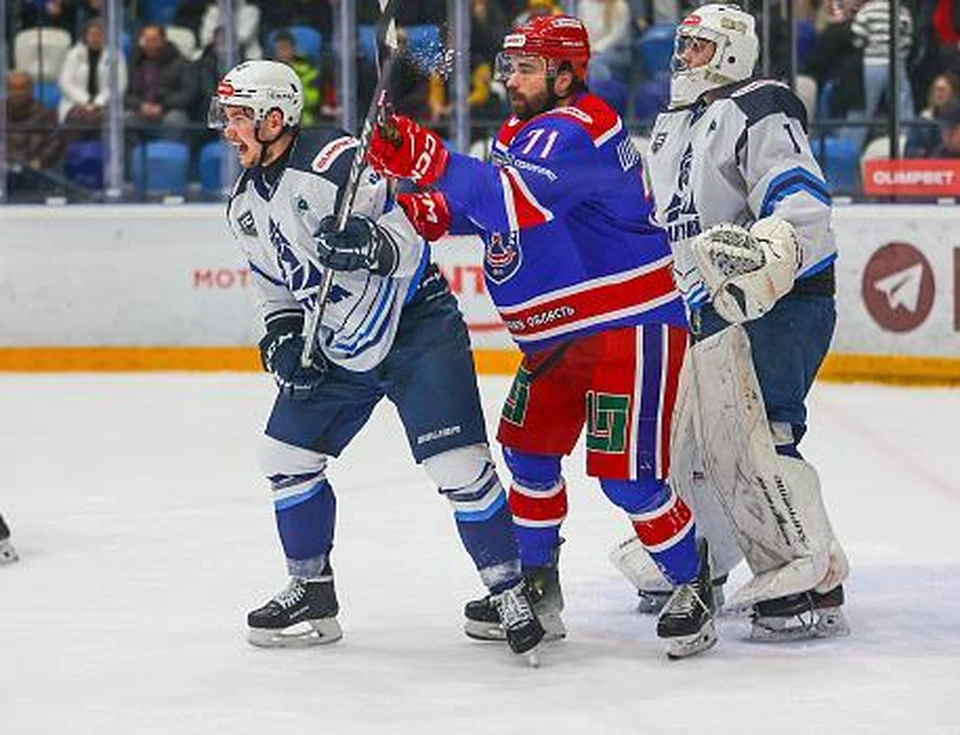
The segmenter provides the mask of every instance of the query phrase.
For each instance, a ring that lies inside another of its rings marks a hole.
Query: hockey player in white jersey
[[[228,203],[227,219],[247,258],[260,301],[267,335],[259,342],[264,366],[274,377],[279,390],[265,432],[261,463],[273,492],[276,521],[290,576],[288,587],[248,616],[249,641],[260,646],[291,646],[333,642],[341,637],[331,562],[335,520],[335,496],[325,471],[329,460],[340,455],[385,395],[396,405],[414,457],[452,505],[460,537],[507,622],[507,640],[515,654],[530,654],[544,636],[524,584],[510,512],[490,455],[465,324],[443,276],[430,261],[428,249],[390,193],[386,180],[366,170],[344,231],[337,231],[334,216],[359,141],[342,131],[305,132],[298,127],[304,98],[299,78],[287,65],[269,61],[252,61],[238,65],[223,78],[211,103],[210,122],[235,149],[243,169]],[[322,268],[335,272],[311,366],[302,366],[304,318],[315,309]]]
[[[753,17],[732,5],[709,4],[696,9],[677,27],[669,109],[658,117],[653,130],[645,168],[661,222],[668,230],[675,257],[675,278],[687,302],[696,345],[689,351],[674,425],[672,481],[691,502],[714,552],[714,576],[722,576],[740,561],[735,538],[756,577],[733,597],[732,606],[753,607],[753,637],[772,640],[826,635],[847,631],[841,610],[847,562],[827,519],[816,472],[797,449],[806,429],[805,398],[829,346],[835,324],[834,241],[829,190],[807,140],[805,107],[785,84],[753,77],[759,46]],[[638,582],[638,567],[635,549],[619,550],[614,559]],[[717,549],[727,549],[724,560],[716,558]]]

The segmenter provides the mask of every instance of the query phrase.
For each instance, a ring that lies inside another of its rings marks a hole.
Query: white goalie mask
[[[689,105],[697,101],[705,92],[750,78],[753,74],[759,51],[759,42],[755,29],[755,19],[749,14],[732,5],[708,4],[697,9],[685,18],[677,28],[671,70],[671,107]],[[715,46],[713,56],[705,63],[694,68],[689,68],[680,56],[690,43],[696,43],[694,39],[713,42]]]
[[[232,105],[252,109],[255,123],[259,124],[271,110],[277,109],[282,113],[285,126],[292,127],[299,124],[304,100],[302,83],[292,68],[280,62],[264,60],[255,60],[241,63],[228,72],[218,84],[216,95],[211,99],[208,115],[208,126],[215,129],[223,129],[226,123],[224,108]]]

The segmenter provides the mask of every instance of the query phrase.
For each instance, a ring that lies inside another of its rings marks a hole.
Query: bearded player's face
[[[512,63],[509,73],[505,75],[505,85],[513,112],[519,119],[526,120],[543,111],[546,107],[550,99],[546,60],[536,56],[516,56],[511,58]]]

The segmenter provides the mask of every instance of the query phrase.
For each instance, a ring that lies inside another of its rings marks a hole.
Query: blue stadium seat
[[[145,21],[149,23],[157,23],[165,26],[173,23],[179,0],[144,0],[142,4],[143,13]]]
[[[103,176],[104,156],[103,147],[100,141],[71,142],[66,149],[64,165],[64,171],[67,178],[78,185],[94,190],[103,190]]]
[[[132,164],[133,181],[137,192],[142,195],[170,194],[179,195],[185,194],[189,164],[189,150],[187,144],[179,141],[157,140],[136,146],[133,151]]]
[[[817,32],[813,21],[803,19],[796,22],[795,31],[798,69],[803,70],[806,66],[806,62],[817,40]]]
[[[831,193],[849,195],[857,192],[859,185],[860,156],[857,144],[848,138],[836,137],[821,138],[815,135],[810,141],[812,151],[822,168]]]
[[[61,93],[57,82],[50,81],[36,82],[34,88],[34,97],[44,105],[48,109],[56,110],[61,98]]]
[[[358,34],[357,41],[357,51],[359,56],[366,62],[372,65],[376,62],[376,26],[368,24],[362,24],[357,27]]]
[[[221,191],[221,181],[222,163],[228,149],[226,145],[219,141],[213,141],[203,145],[200,152],[199,171],[202,193],[210,195],[219,195]]]
[[[669,77],[665,75],[660,75],[639,85],[634,98],[634,112],[639,123],[652,124],[658,114],[666,108],[670,100]]]
[[[611,107],[613,107],[622,118],[626,116],[628,103],[629,91],[626,85],[616,80],[604,80],[590,83],[590,91],[594,94],[605,100]]]
[[[285,29],[293,36],[298,54],[312,61],[315,65],[319,64],[323,42],[320,32],[308,26],[295,25]],[[279,30],[270,33],[268,37],[268,45],[271,55],[273,55],[275,38]]]
[[[676,25],[671,23],[659,23],[649,27],[637,41],[637,47],[645,73],[649,77],[653,77],[658,74],[669,73],[673,54]]]

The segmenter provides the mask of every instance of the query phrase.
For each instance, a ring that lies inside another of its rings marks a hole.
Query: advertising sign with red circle
[[[864,270],[861,287],[862,296],[868,312],[880,327],[888,331],[900,333],[912,331],[923,323],[932,309],[935,291],[933,271],[927,259],[918,249],[908,243],[894,242],[877,249],[869,259]]]

